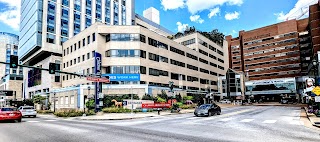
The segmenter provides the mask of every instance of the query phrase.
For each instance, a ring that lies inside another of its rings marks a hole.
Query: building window
[[[90,59],[90,53],[87,53],[87,59]]]
[[[55,35],[47,33],[47,42],[50,43],[55,44]]]
[[[96,57],[95,56],[95,51],[92,51],[92,58]]]
[[[56,72],[55,75],[55,82],[60,82],[60,73]],[[60,70],[60,66],[61,62],[59,60],[55,60],[56,68],[58,70]]]
[[[93,33],[92,36],[92,40],[94,43],[95,39],[95,33]]]
[[[85,61],[85,55],[82,55],[82,61]]]
[[[85,37],[83,40],[83,48],[85,45]]]
[[[78,63],[80,63],[80,57],[78,57]]]
[[[76,59],[74,59],[74,64],[76,64]]]

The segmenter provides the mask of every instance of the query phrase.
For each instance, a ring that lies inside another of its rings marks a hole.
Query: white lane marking
[[[244,119],[239,122],[250,122],[254,120],[255,119]]]
[[[36,123],[41,121],[25,121],[31,123]]]
[[[58,120],[43,120],[46,121],[51,122],[56,121]]]
[[[266,120],[261,123],[268,123],[269,124],[274,123],[278,120]]]
[[[224,121],[224,122],[232,120],[234,118],[225,118],[218,121]]]

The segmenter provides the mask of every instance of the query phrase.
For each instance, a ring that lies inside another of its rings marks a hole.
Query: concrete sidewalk
[[[313,126],[318,127],[320,128],[320,117],[318,117],[314,114],[312,113],[308,113],[308,108],[306,107],[304,107],[307,117]]]
[[[76,119],[85,120],[120,120],[135,119],[149,117],[155,117],[159,116],[157,112],[157,111],[153,112],[149,112],[141,113],[143,112],[136,113],[130,114],[132,113],[104,113],[100,115],[95,115],[91,116],[81,117],[76,118]],[[169,111],[162,111],[160,112],[160,116],[171,115],[176,115],[188,113],[193,113],[195,109],[183,109],[178,113],[171,113],[169,109]],[[222,109],[225,108],[236,107],[239,105],[225,104],[216,104],[219,105]]]

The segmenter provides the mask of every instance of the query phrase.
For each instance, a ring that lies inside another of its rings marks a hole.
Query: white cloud
[[[211,9],[219,5],[227,4],[230,5],[236,5],[241,6],[239,5],[243,4],[243,0],[161,0],[161,4],[164,8],[164,10],[170,10],[187,7],[190,13],[193,15],[200,11],[208,9]]]
[[[208,18],[212,18],[213,16],[217,16],[218,13],[220,13],[220,8],[218,7],[215,8],[210,10],[210,13],[208,14]]]
[[[0,10],[0,21],[6,24],[12,28],[17,31],[19,30],[20,16],[20,14],[21,0],[0,0],[0,3],[2,3],[4,4],[6,8]]]
[[[225,16],[226,21],[227,20],[230,20],[239,19],[240,13],[239,13],[235,11],[234,13],[229,13],[227,12]]]
[[[306,14],[302,17],[308,16],[309,6],[310,5],[316,4],[319,1],[317,0],[298,0],[294,7],[295,8],[292,8],[288,13],[284,13],[282,10],[280,13],[276,13],[274,14],[277,18],[277,20],[281,21],[299,18],[304,13]],[[302,8],[302,12],[301,10]]]
[[[162,5],[164,10],[166,11],[167,10],[172,10],[174,9],[183,8],[185,3],[183,2],[186,0],[161,0],[161,5]]]
[[[192,15],[191,17],[190,15],[190,20],[193,22],[200,23],[201,24],[205,21],[199,17],[201,16],[199,15]]]
[[[236,5],[240,6],[243,2],[243,0],[186,0],[186,4],[190,13],[193,14],[194,14],[200,11],[213,8],[219,5],[227,4],[230,5]]]
[[[178,32],[182,32],[185,31],[188,26],[188,24],[183,24],[180,22],[175,23],[177,24],[178,28]]]

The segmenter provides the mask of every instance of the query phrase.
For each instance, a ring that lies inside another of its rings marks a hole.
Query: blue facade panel
[[[19,48],[18,55],[20,59],[37,46],[41,46],[42,38],[41,34],[39,33],[42,33],[42,14],[43,4],[42,0],[22,0],[21,5],[22,3],[21,10],[21,14],[20,31],[20,35]]]

